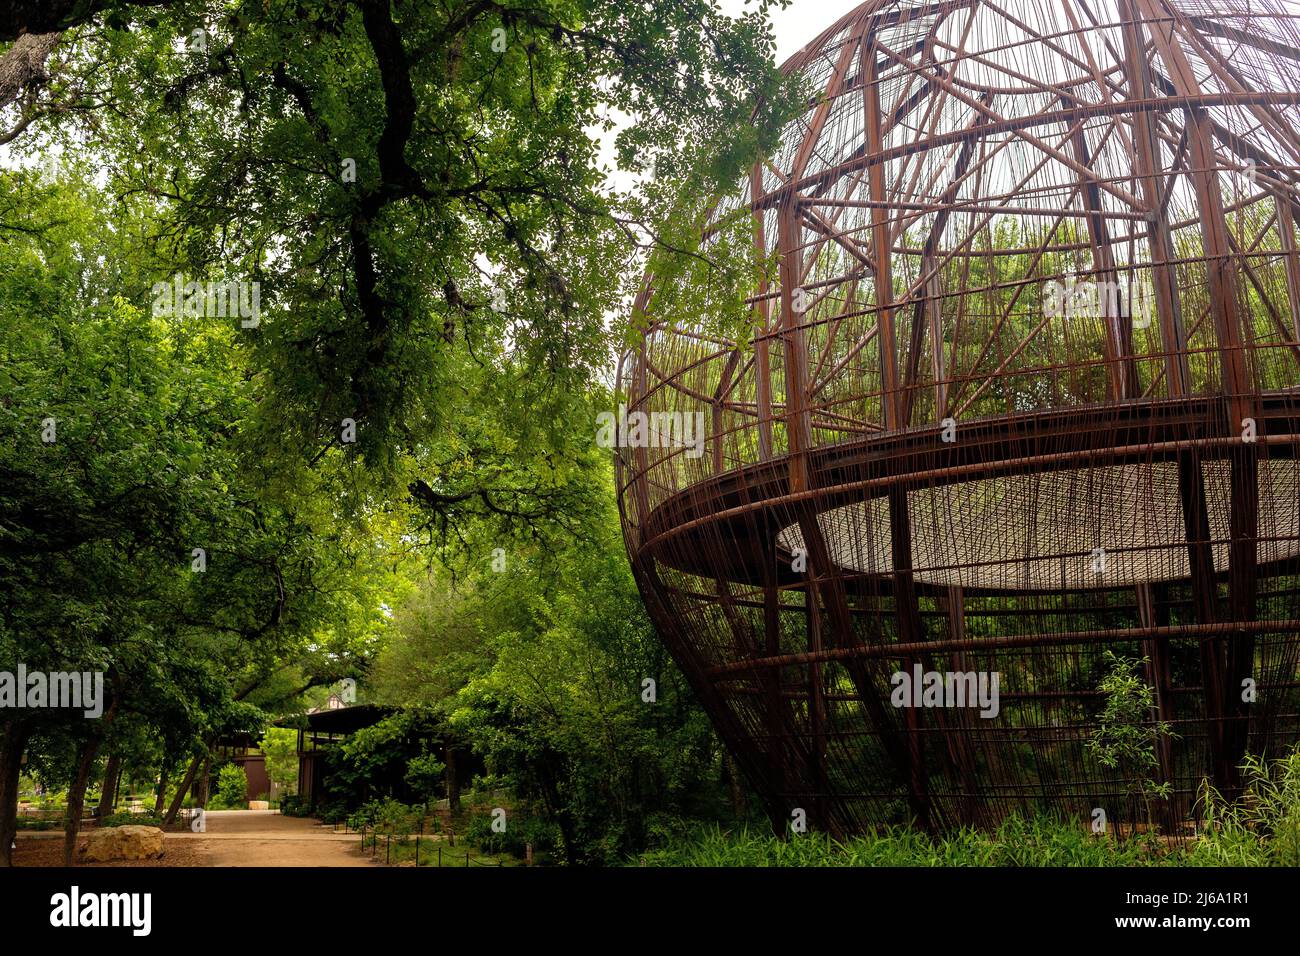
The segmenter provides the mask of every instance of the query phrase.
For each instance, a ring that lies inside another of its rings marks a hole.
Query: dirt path
[[[272,811],[209,811],[206,815],[206,833],[171,832],[165,833],[164,854],[160,860],[129,863],[81,864],[90,866],[225,867],[359,867],[376,865],[370,856],[361,855],[358,835],[337,833],[313,820],[282,816]],[[61,866],[62,833],[48,832],[19,834],[14,863],[19,866]],[[84,835],[79,842],[83,849],[86,841]]]
[[[166,845],[169,851],[177,842],[193,846],[201,866],[356,867],[372,865],[370,857],[361,856],[358,835],[337,833],[313,820],[282,816],[273,811],[211,811],[206,814],[207,833],[180,833],[167,835]]]

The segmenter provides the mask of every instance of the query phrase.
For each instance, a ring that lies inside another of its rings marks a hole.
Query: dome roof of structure
[[[652,417],[690,416],[703,422],[699,454],[668,440],[644,454],[651,500],[723,473],[827,446],[870,446],[901,432],[917,434],[913,447],[946,442],[953,453],[998,420],[1020,422],[1044,448],[1061,429],[1084,427],[1095,436],[1124,418],[1190,414],[1229,436],[1268,414],[1269,396],[1286,396],[1300,380],[1300,269],[1294,226],[1300,211],[1300,64],[1296,14],[1281,4],[1160,0],[901,2],[863,3],[785,64],[810,90],[808,109],[787,127],[779,153],[755,165],[737,195],[719,200],[712,212],[704,252],[725,255],[724,226],[748,217],[756,261],[771,257],[780,268],[748,292],[757,334],[743,341],[711,331],[709,320],[655,322],[621,376],[632,406]],[[1110,540],[1131,581],[1182,577],[1187,560],[1142,550],[1149,524],[1182,519],[1159,468],[1128,467],[1128,493],[1095,491],[1111,501],[1111,518],[1063,519],[1043,551],[1035,539],[993,549],[1019,561],[1009,570],[964,528],[938,579],[965,584],[1055,587],[1079,583],[1076,569],[1055,567],[1060,534]],[[1077,473],[998,485],[965,512],[978,525],[999,511],[1077,497]],[[871,537],[891,534],[856,502],[823,518],[832,549],[849,567],[870,565]],[[1300,475],[1288,461],[1275,464],[1261,489],[1268,507],[1284,510]],[[650,284],[637,306],[654,323],[658,286]],[[1214,522],[1227,521],[1227,492],[1211,503]],[[803,546],[793,524],[778,539],[789,550]],[[949,492],[939,492],[930,507],[950,511]],[[932,548],[917,564],[941,562],[944,548]],[[1279,557],[1299,551],[1286,540],[1270,550]]]

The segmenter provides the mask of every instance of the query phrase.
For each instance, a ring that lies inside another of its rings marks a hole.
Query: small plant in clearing
[[[1103,658],[1109,669],[1097,687],[1106,700],[1097,718],[1098,724],[1087,746],[1088,751],[1103,767],[1117,772],[1124,781],[1124,793],[1144,803],[1149,833],[1155,831],[1153,807],[1156,801],[1168,800],[1172,790],[1170,782],[1157,782],[1153,772],[1159,767],[1157,748],[1162,738],[1174,739],[1176,735],[1165,721],[1151,719],[1154,691],[1138,677],[1138,667],[1147,663],[1147,659],[1127,658],[1106,649]]]

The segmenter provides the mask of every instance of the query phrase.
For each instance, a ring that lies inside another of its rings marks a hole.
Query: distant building
[[[333,693],[329,697],[323,706],[310,708],[305,712],[308,714],[314,714],[326,711],[330,711],[344,709],[349,706],[339,694]]]

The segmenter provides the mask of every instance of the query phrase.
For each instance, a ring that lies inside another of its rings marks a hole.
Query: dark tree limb
[[[171,5],[171,0],[10,0],[0,6],[0,42],[14,41],[27,34],[44,34],[63,31],[82,24],[111,9],[165,7]]]
[[[27,34],[20,36],[0,58],[0,109],[13,102],[28,88],[42,84],[49,78],[45,68],[46,60],[60,39],[61,34],[57,32],[40,34]]]

